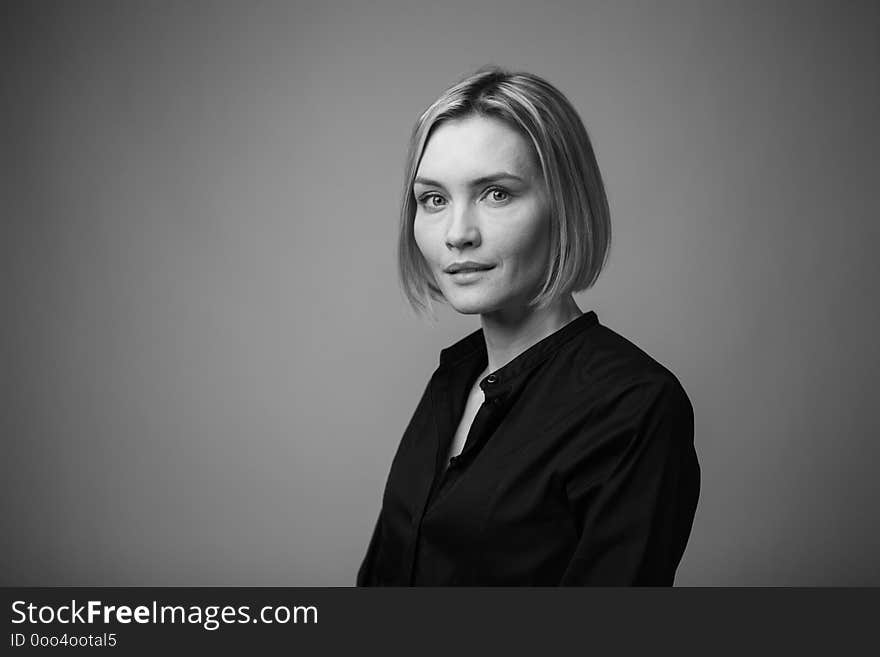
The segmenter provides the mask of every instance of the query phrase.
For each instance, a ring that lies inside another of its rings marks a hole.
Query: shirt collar
[[[545,359],[578,334],[598,324],[596,312],[591,310],[583,314],[528,348],[502,367],[488,374],[479,385],[485,392],[487,380],[491,379],[492,388],[499,389],[523,372],[530,370]],[[440,369],[443,370],[461,365],[465,361],[477,358],[485,365],[488,361],[486,346],[482,328],[480,328],[440,352]]]

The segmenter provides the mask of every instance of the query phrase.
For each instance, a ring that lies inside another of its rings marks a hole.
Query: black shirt
[[[671,585],[691,530],[699,493],[700,471],[693,443],[693,408],[677,377],[633,344],[599,322],[596,313],[590,310],[532,346],[479,382],[486,398],[473,421],[462,452],[445,467],[453,435],[462,416],[470,388],[489,362],[481,328],[440,353],[440,361],[405,431],[390,469],[379,518],[357,577],[357,585]]]

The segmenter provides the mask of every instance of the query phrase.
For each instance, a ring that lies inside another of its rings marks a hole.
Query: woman
[[[403,198],[398,263],[405,293],[416,310],[431,309],[431,298],[443,299],[460,313],[480,315],[481,328],[444,350],[392,461],[379,518],[357,578],[358,585],[671,585],[690,532],[699,493],[699,468],[693,444],[693,409],[677,377],[637,347],[599,322],[595,311],[582,313],[571,294],[592,287],[604,264],[610,243],[609,209],[590,140],[575,110],[558,90],[536,75],[484,68],[446,91],[418,120],[412,136]]]

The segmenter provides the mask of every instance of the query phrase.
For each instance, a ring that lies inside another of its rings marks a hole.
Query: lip
[[[457,284],[467,284],[481,279],[488,270],[486,269],[472,269],[468,270],[462,270],[455,273],[449,274],[450,278]]]
[[[470,261],[463,261],[450,264],[443,271],[449,274],[456,274],[473,273],[488,270],[494,268],[494,265]]]

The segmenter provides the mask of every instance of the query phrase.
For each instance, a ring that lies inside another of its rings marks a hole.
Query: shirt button
[[[492,384],[496,382],[497,378],[494,374],[490,374],[486,379],[487,384]]]

